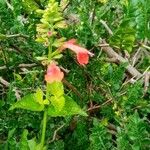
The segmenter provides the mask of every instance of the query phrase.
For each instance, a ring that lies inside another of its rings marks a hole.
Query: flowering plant
[[[46,92],[39,88],[36,91],[36,92],[25,96],[20,100],[13,105],[11,106],[10,110],[12,110],[16,108],[20,108],[28,110],[41,112],[42,110],[44,113],[42,123],[42,130],[41,139],[40,143],[35,145],[34,149],[37,150],[37,149],[44,150],[46,149],[45,144],[45,137],[47,118],[48,116],[55,117],[61,116],[63,117],[68,116],[77,115],[87,116],[87,115],[77,104],[73,99],[64,93],[64,87],[62,81],[64,77],[64,74],[59,67],[56,61],[56,59],[58,59],[62,57],[62,51],[67,48],[73,51],[77,56],[77,60],[80,65],[84,65],[88,64],[89,58],[89,56],[93,56],[94,54],[90,52],[86,49],[76,44],[76,40],[74,39],[65,42],[65,38],[64,37],[60,38],[57,38],[58,34],[57,29],[66,27],[66,23],[63,19],[60,8],[58,4],[55,0],[50,0],[48,5],[46,9],[44,10],[38,10],[37,12],[41,13],[42,15],[41,23],[37,25],[37,37],[36,41],[39,42],[43,43],[48,49],[48,54],[44,58],[44,60],[46,60],[47,67],[47,71],[45,75],[46,87]]]

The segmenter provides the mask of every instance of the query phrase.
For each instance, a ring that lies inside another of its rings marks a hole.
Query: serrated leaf
[[[63,116],[61,117],[76,115],[78,114],[83,116],[87,116],[86,112],[84,112],[76,102],[72,100],[73,99],[67,96],[65,96],[65,104],[62,110],[61,111],[57,111],[54,107],[55,106],[51,105],[48,107],[48,115],[52,117]]]
[[[50,84],[48,84],[48,89],[47,89],[51,95],[58,97],[62,96],[63,94],[64,96],[64,88],[62,82],[54,82]]]
[[[44,105],[37,102],[36,99],[35,95],[34,94],[30,94],[23,97],[23,98],[11,106],[9,110],[12,110],[16,108],[20,108],[33,111],[42,111],[44,109]]]
[[[55,110],[60,111],[62,110],[65,104],[65,98],[63,96],[59,97],[52,96],[50,99],[51,102],[55,109]]]
[[[34,93],[36,101],[40,104],[43,104],[43,92],[39,87],[36,91],[35,95]]]

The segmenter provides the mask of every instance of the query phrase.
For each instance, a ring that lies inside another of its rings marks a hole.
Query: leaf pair
[[[14,110],[12,109],[19,108],[34,111],[44,111],[45,107],[45,105],[48,105],[47,109],[48,111],[48,115],[52,117],[63,116],[63,117],[68,116],[79,114],[80,115],[86,116],[87,114],[78,106],[76,102],[72,100],[73,99],[68,96],[65,96],[64,93],[64,88],[62,83],[60,82],[54,82],[52,83],[47,85],[47,98],[49,99],[43,100],[43,95],[44,95],[42,90],[38,88],[36,92],[37,93],[27,95],[25,96],[20,100],[11,106],[9,110]]]
[[[11,106],[9,110],[12,110],[16,108],[20,108],[33,111],[43,111],[44,109],[44,105],[43,101],[42,104],[40,98],[38,100],[37,95],[37,93],[33,94],[30,94],[25,96],[20,100]]]

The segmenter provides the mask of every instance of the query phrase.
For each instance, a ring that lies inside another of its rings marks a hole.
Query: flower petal
[[[77,59],[79,63],[79,64],[84,65],[88,64],[89,59],[89,55],[86,53],[82,52],[82,54],[80,51],[77,55]]]
[[[61,46],[59,50],[61,51],[67,48],[71,50],[75,53],[77,54],[77,59],[79,63],[79,64],[83,65],[88,63],[89,59],[89,54],[91,57],[95,55],[86,49],[76,44],[76,40],[74,39],[72,39],[68,41],[63,44],[62,47]]]
[[[91,56],[91,57],[95,55],[94,54],[90,52],[86,49],[77,45],[76,45],[69,43],[65,43],[63,46],[66,48],[70,49],[76,53],[76,54],[80,52],[85,52]]]
[[[47,73],[45,76],[45,78],[46,82],[51,83],[55,81],[59,81],[59,82],[63,79],[64,75],[64,74],[57,65],[53,62],[54,63],[52,63],[48,66]]]

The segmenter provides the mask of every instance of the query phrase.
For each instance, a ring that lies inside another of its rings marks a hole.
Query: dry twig
[[[116,58],[117,59],[119,63],[128,63],[127,67],[126,68],[127,72],[133,77],[135,78],[139,78],[143,75],[135,68],[125,59],[117,53],[109,46],[104,46],[106,47],[101,47],[104,52],[111,58]],[[107,44],[105,40],[102,41],[103,44]]]
[[[113,35],[113,33],[111,29],[109,27],[105,21],[101,20],[100,19],[100,23],[103,25],[110,35]]]
[[[57,132],[65,126],[65,124],[62,125],[54,131],[53,137],[52,140],[51,140],[47,143],[51,143],[55,141],[57,137]]]
[[[80,93],[72,84],[67,81],[68,80],[63,79],[63,83],[70,89],[81,99],[83,99],[81,94]]]
[[[9,87],[10,83],[5,80],[1,77],[0,78],[0,84],[1,82],[4,86]]]

